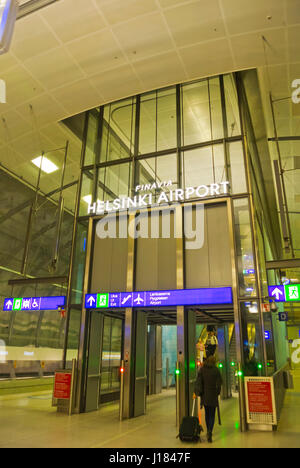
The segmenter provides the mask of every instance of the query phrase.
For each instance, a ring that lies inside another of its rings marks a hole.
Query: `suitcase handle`
[[[195,414],[195,409],[196,403],[196,399],[193,399],[192,415],[193,417]]]

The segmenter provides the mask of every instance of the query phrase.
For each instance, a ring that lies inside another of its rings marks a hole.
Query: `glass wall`
[[[226,75],[196,81],[149,92],[100,107],[87,112],[84,139],[84,164],[82,171],[79,218],[80,225],[77,233],[74,265],[72,301],[73,305],[70,321],[72,325],[74,340],[78,315],[76,304],[79,305],[82,299],[80,292],[83,282],[85,251],[83,247],[86,237],[88,210],[89,205],[99,200],[105,202],[137,194],[136,186],[148,186],[147,193],[152,193],[154,203],[160,194],[159,183],[170,182],[165,191],[230,182],[230,195],[246,195],[247,189],[237,90],[234,75]],[[240,257],[244,269],[252,267],[251,263],[242,260],[247,251],[252,255],[250,246],[245,238],[249,227],[249,216],[243,205],[237,215],[238,220],[236,234],[243,244],[244,254]],[[254,285],[249,278],[241,284],[242,296],[253,296],[246,289]]]
[[[267,289],[264,252],[266,227],[256,235],[254,221],[256,217],[248,184],[254,182],[245,171],[251,167],[252,155],[248,148],[255,148],[255,142],[249,125],[249,115],[245,109],[247,105],[239,87],[238,73],[221,76],[199,80],[149,92],[100,107],[86,113],[85,158],[82,173],[79,222],[87,222],[89,204],[98,200],[105,202],[138,194],[137,186],[148,186],[145,191],[152,194],[154,203],[160,194],[159,183],[169,182],[166,191],[229,182],[229,194],[232,199],[235,245],[238,274],[238,295],[239,311],[243,325],[243,359],[246,363],[251,355],[259,363],[264,361],[266,343],[263,336],[263,322],[260,305]],[[75,265],[76,289],[82,288],[83,272]],[[76,251],[81,264],[85,255]],[[273,360],[274,351],[269,351],[269,362]],[[272,250],[272,240],[268,243],[268,251]],[[246,149],[245,140],[249,143]]]
[[[101,379],[100,397],[102,402],[107,401],[114,398],[113,394],[120,391],[120,370],[121,362],[122,340],[122,320],[109,317],[105,317],[104,320],[103,343],[102,354]]]
[[[9,280],[25,279],[22,273],[30,210],[36,196],[36,191],[28,185],[0,170],[0,216],[1,220],[0,243],[0,284],[1,310],[5,298],[19,298],[49,296],[65,296],[67,292],[67,285],[74,218],[74,208],[77,186],[73,185],[63,191],[63,195],[66,202],[62,220],[57,262],[53,262],[56,240],[59,190],[54,190],[46,197],[40,189],[37,199],[36,208],[33,216],[27,251],[26,266],[27,283],[8,285]],[[8,311],[0,310],[0,379],[20,377],[35,377],[52,374],[62,364],[66,318],[58,311],[25,312],[20,310]],[[33,279],[47,277],[50,281],[42,283]],[[74,349],[71,340],[69,358],[71,359]],[[46,183],[47,174],[42,174],[42,181]],[[58,151],[58,157],[64,157],[64,151]],[[57,172],[57,186],[62,178]],[[64,280],[54,281],[54,277],[64,277]]]

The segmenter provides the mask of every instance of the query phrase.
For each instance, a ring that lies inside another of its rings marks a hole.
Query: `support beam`
[[[285,269],[300,268],[300,259],[288,259],[284,260],[266,261],[266,270]]]

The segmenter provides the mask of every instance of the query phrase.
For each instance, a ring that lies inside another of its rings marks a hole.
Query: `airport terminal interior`
[[[271,448],[300,448],[300,0],[48,0],[0,0],[0,422],[0,448],[104,448],[108,449]],[[204,430],[191,441],[183,435],[184,421],[192,421]],[[216,409],[212,443],[207,411]],[[222,380],[222,387],[208,382],[208,374]],[[210,396],[217,391],[215,403],[207,403],[207,384]]]

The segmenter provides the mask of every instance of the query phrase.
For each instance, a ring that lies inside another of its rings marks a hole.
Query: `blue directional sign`
[[[269,286],[269,296],[273,298],[277,302],[300,302],[300,284],[287,284],[283,285],[279,285]]]
[[[3,306],[3,311],[37,311],[56,310],[61,307],[64,307],[66,302],[66,296],[51,296],[49,297],[37,297],[15,298],[5,298]]]
[[[97,303],[97,294],[88,294],[90,295],[86,295],[85,302],[85,308],[95,308]]]
[[[210,305],[233,304],[232,287],[223,287],[221,288],[207,288],[187,290],[171,290],[157,291],[129,292],[125,293],[121,292],[93,294],[86,295],[85,302],[85,307],[89,309],[104,308],[133,308],[183,306]]]
[[[288,313],[286,312],[280,312],[278,313],[279,321],[282,322],[287,322],[288,320]]]
[[[269,296],[275,298],[273,299],[277,302],[285,302],[285,293],[284,286],[282,285],[277,285],[273,286],[269,286]]]

